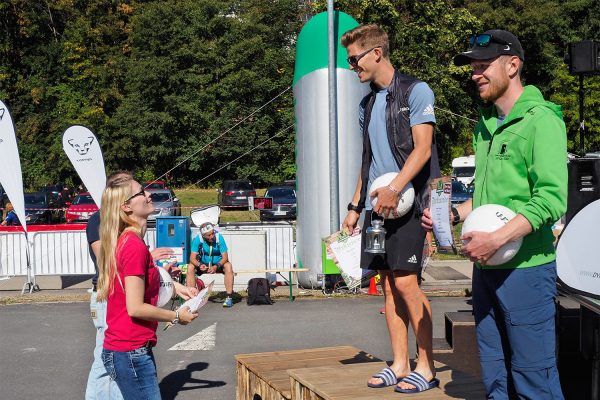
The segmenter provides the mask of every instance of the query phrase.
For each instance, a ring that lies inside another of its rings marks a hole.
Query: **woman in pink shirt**
[[[155,209],[148,193],[144,191],[141,185],[129,176],[124,176],[108,184],[102,196],[100,235],[101,249],[98,260],[99,274],[97,300],[107,300],[107,324],[102,355],[102,360],[111,379],[115,380],[125,399],[161,399],[152,347],[156,345],[156,331],[159,321],[187,324],[198,316],[187,309],[172,311],[156,307],[160,283],[158,270],[143,239],[146,229],[146,219]],[[175,283],[175,290],[186,299],[197,293],[192,289]]]

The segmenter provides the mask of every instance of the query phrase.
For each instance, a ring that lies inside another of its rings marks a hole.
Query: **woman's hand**
[[[175,290],[178,296],[179,296],[185,300],[187,300],[191,298],[196,296],[199,292],[197,288],[195,287],[188,287],[178,283],[179,282],[173,282],[174,284]]]
[[[170,248],[164,247],[160,247],[162,248],[155,248],[151,253],[152,258],[155,260],[169,259],[174,253],[174,251]]]
[[[187,325],[188,324],[196,318],[198,317],[198,313],[192,313],[189,309],[188,307],[184,307],[179,310],[179,324],[183,325]]]

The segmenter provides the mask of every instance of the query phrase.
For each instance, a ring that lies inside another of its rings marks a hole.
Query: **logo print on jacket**
[[[511,157],[510,153],[509,155],[507,149],[508,144],[507,143],[503,143],[500,148],[499,152],[495,155],[496,160],[509,160]]]

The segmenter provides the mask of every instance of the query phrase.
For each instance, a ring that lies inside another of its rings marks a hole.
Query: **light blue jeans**
[[[142,347],[131,351],[122,352],[103,349],[102,354],[102,359],[104,364],[112,379],[116,381],[123,395],[126,400],[161,400],[161,395],[158,382],[155,362],[152,348],[146,347]]]
[[[85,396],[85,400],[122,400],[123,397],[116,382],[112,380],[103,363],[101,355],[103,347],[105,329],[107,328],[106,318],[107,302],[96,302],[97,293],[93,291],[90,302],[90,309],[93,322],[96,329],[96,342],[94,352],[94,360],[88,378]]]

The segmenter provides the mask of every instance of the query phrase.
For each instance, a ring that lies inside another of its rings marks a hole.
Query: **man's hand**
[[[351,235],[354,230],[360,217],[359,213],[355,211],[348,211],[348,212],[344,220],[342,225],[342,229],[348,234]]]
[[[471,232],[468,232],[461,236],[461,239],[464,243],[461,249],[462,253],[472,261],[480,264],[484,266],[487,262],[496,252],[502,245],[497,238],[496,232],[482,232],[475,231]]]
[[[198,266],[200,272],[207,272],[208,270],[208,266],[204,264],[200,264],[199,267]]]
[[[400,199],[400,194],[394,192],[386,186],[387,187],[381,187],[370,193],[370,198],[377,198],[377,203],[373,209],[373,211],[384,218],[388,218],[388,216],[391,212],[396,210]]]
[[[207,267],[207,272],[210,274],[214,274],[216,272],[217,266],[215,265],[211,265],[213,266]]]
[[[425,208],[427,209],[424,209],[421,221],[421,224],[424,229],[429,232],[433,230],[433,222],[431,218],[431,213],[429,208]]]
[[[169,259],[174,253],[172,249],[170,248],[164,247],[160,247],[162,248],[155,248],[151,253],[152,258],[155,260]]]

